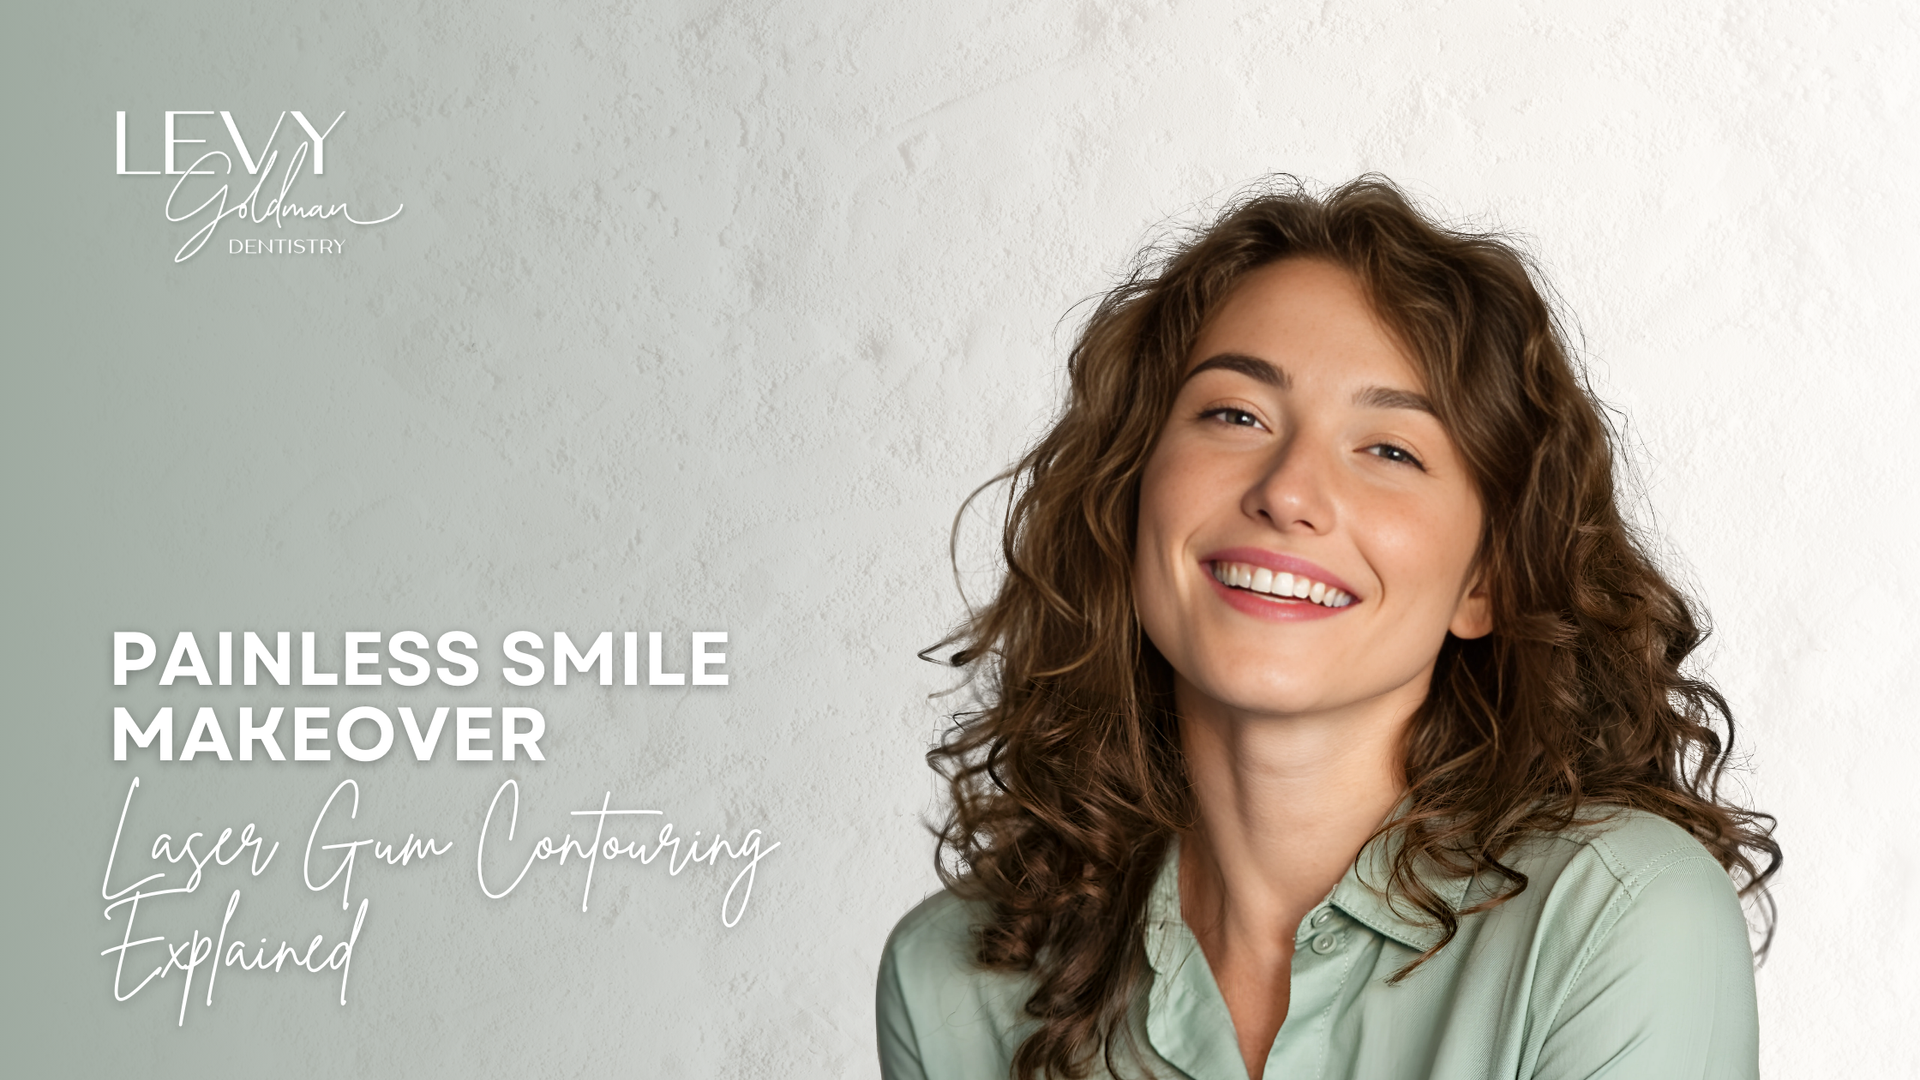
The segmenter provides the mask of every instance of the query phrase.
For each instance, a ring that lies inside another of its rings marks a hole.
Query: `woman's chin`
[[[1183,714],[1198,712],[1254,721],[1291,719],[1337,711],[1343,706],[1352,704],[1345,695],[1333,692],[1335,688],[1310,685],[1275,686],[1269,683],[1246,685],[1230,679],[1209,679],[1202,683],[1188,682],[1198,697],[1186,700]]]

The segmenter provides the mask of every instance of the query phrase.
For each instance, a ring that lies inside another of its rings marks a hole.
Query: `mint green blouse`
[[[1436,941],[1439,933],[1368,885],[1384,881],[1389,849],[1374,843],[1297,929],[1288,1015],[1265,1062],[1267,1080],[1349,1078],[1353,1080],[1619,1077],[1643,1080],[1756,1077],[1757,1025],[1752,959],[1743,912],[1729,877],[1703,847],[1682,829],[1654,815],[1624,810],[1602,825],[1536,838],[1508,859],[1530,882],[1522,894],[1491,910],[1462,918],[1456,939],[1396,987],[1386,979]],[[983,971],[973,966],[969,928],[983,910],[942,890],[901,919],[886,942],[876,983],[879,1058],[886,1080],[994,1080],[1008,1076],[1013,1052],[1037,1023],[1021,1012],[1033,989],[1030,975]],[[1149,900],[1145,932],[1152,976],[1136,1000],[1130,1023],[1139,1057],[1114,1047],[1123,1074],[1198,1080],[1246,1080],[1228,1011],[1201,949],[1180,914],[1177,843],[1167,856]],[[1455,881],[1445,893],[1461,905],[1485,895],[1473,881]],[[1092,1076],[1111,1075],[1096,1061]]]

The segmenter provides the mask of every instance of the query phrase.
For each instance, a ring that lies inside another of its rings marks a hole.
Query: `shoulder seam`
[[[1602,863],[1630,897],[1636,898],[1646,885],[1674,866],[1691,861],[1715,862],[1705,850],[1688,850],[1698,845],[1680,842],[1640,862],[1637,867],[1630,868],[1618,860],[1617,853],[1610,848],[1602,850],[1598,844],[1593,845]]]
[[[1694,836],[1676,824],[1647,812],[1622,808],[1621,815],[1609,820],[1625,821],[1637,816],[1644,816],[1671,830],[1672,841],[1653,853],[1630,864],[1622,858],[1607,829],[1559,836],[1562,841],[1576,844],[1589,850],[1614,879],[1630,893],[1636,895],[1647,884],[1673,865],[1694,859],[1716,862]]]

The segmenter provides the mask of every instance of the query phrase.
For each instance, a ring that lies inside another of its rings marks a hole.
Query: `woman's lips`
[[[1258,548],[1236,547],[1216,551],[1203,557],[1202,562],[1209,565],[1221,563],[1240,563],[1265,568],[1276,574],[1284,572],[1308,578],[1357,597],[1359,591],[1323,567],[1304,559]]]
[[[1326,617],[1339,613],[1359,602],[1352,588],[1330,572],[1306,560],[1256,548],[1231,548],[1210,553],[1201,564],[1216,592],[1232,606],[1256,617],[1285,621]]]

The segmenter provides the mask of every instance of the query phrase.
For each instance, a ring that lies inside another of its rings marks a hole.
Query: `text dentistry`
[[[344,250],[342,241],[332,239],[296,238],[228,239],[228,255],[291,255],[342,254]]]

